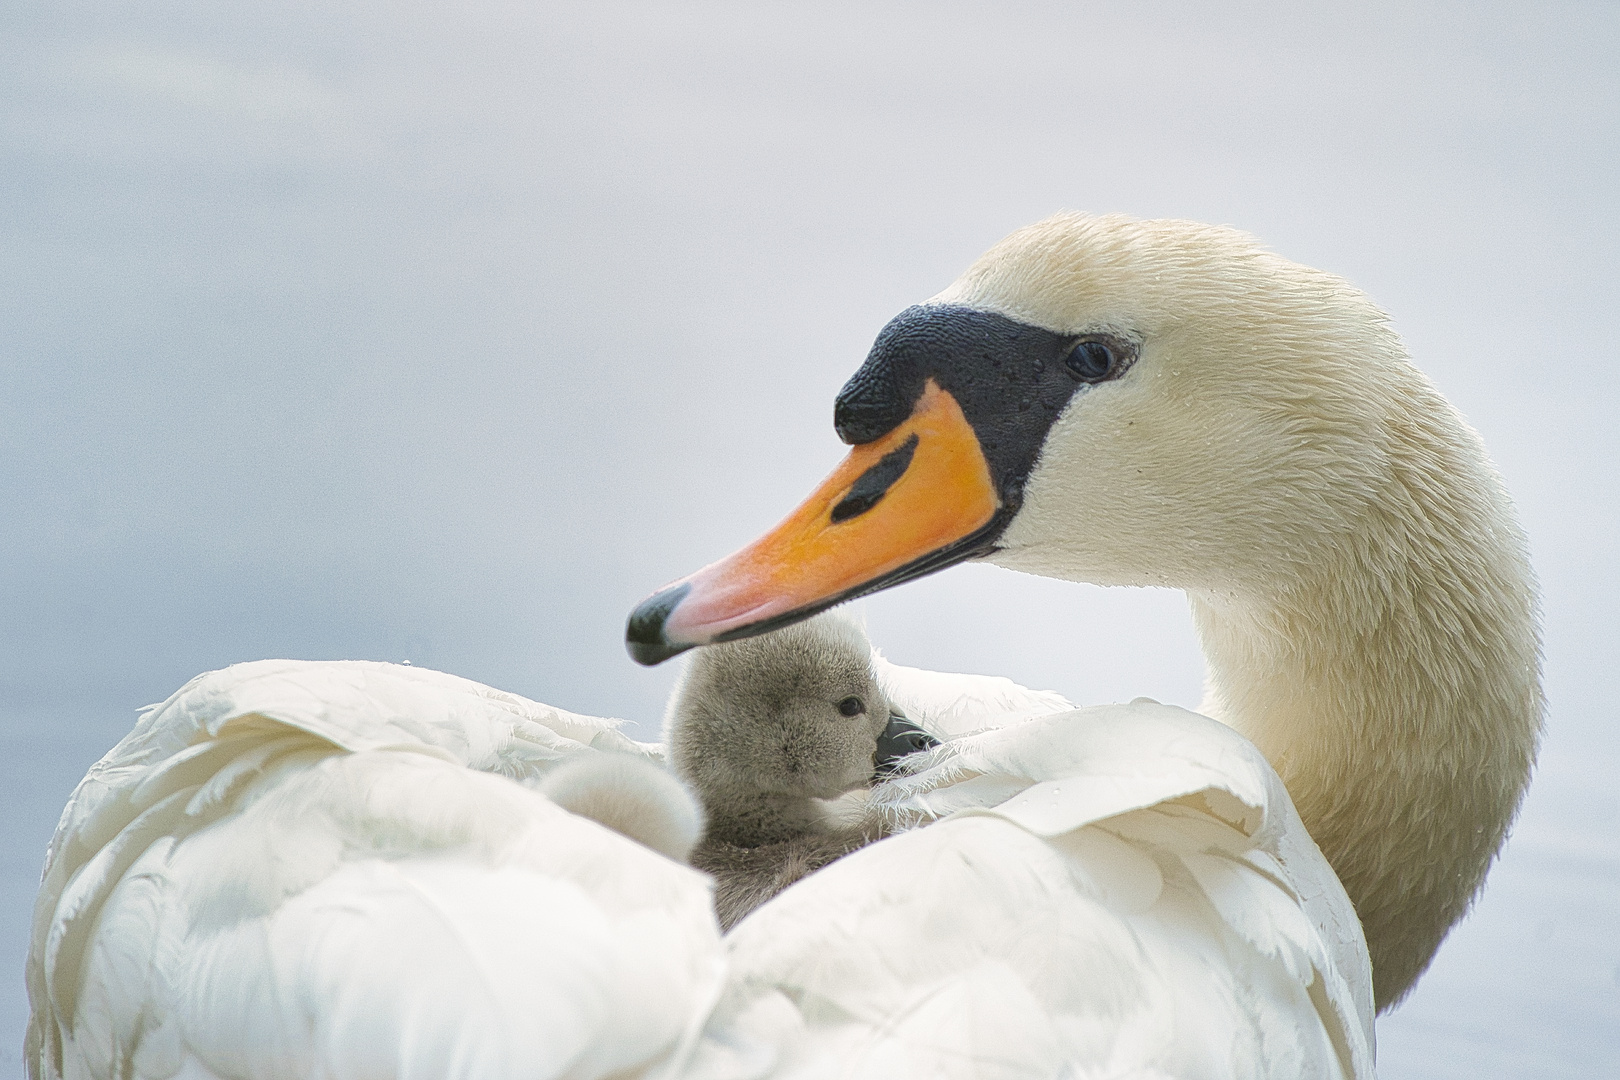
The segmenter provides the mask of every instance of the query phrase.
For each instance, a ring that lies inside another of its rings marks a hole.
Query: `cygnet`
[[[704,809],[707,827],[691,855],[691,864],[714,875],[716,913],[727,931],[748,913],[803,876],[884,835],[883,823],[872,815],[842,821],[827,802],[869,786],[903,756],[937,744],[935,740],[892,711],[873,670],[871,646],[862,628],[844,614],[830,613],[761,637],[704,647],[694,653],[671,700],[665,723],[666,748],[676,773],[695,791]]]

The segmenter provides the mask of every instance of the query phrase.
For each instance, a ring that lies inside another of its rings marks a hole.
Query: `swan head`
[[[779,796],[796,799],[831,799],[871,783],[891,724],[891,710],[873,669],[871,647],[862,628],[842,613],[829,613],[771,634],[712,646],[694,652],[670,701],[664,734],[674,768],[700,795],[707,806],[721,800]]]
[[[891,320],[835,403],[835,428],[853,449],[843,464],[780,526],[745,549],[657,592],[633,612],[626,637],[634,658],[652,664],[695,644],[732,640],[793,622],[849,598],[891,586],[971,558],[1033,573],[1100,584],[1173,586],[1214,597],[1287,587],[1292,575],[1322,572],[1335,540],[1373,515],[1386,471],[1391,425],[1427,382],[1410,364],[1382,314],[1365,296],[1336,277],[1289,262],[1237,230],[1183,222],[1063,214],[1018,231],[992,248],[945,291]]]

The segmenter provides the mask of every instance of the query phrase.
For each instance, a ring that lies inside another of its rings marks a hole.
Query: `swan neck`
[[[1189,593],[1192,612],[1205,651],[1208,676],[1203,710],[1249,737],[1278,770],[1303,821],[1354,902],[1368,939],[1379,1009],[1395,1004],[1422,972],[1448,930],[1466,911],[1504,839],[1529,778],[1540,727],[1539,648],[1535,632],[1534,589],[1510,518],[1500,538],[1487,531],[1429,547],[1370,542],[1317,579],[1292,579],[1272,593],[1240,597]]]

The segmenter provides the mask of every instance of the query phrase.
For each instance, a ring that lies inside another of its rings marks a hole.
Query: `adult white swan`
[[[1534,582],[1509,499],[1477,436],[1416,368],[1376,306],[1340,279],[1285,261],[1234,230],[1181,222],[1061,215],[1008,236],[940,295],[895,317],[836,401],[836,430],[854,448],[845,463],[787,520],[753,545],[655,594],[632,615],[627,639],[636,658],[652,663],[689,646],[751,634],[974,557],[1030,573],[1099,584],[1173,586],[1186,590],[1208,661],[1206,712],[1249,738],[1275,767],[1310,833],[1346,888],[1365,931],[1380,1008],[1406,994],[1476,893],[1517,809],[1533,763],[1542,714]]]
[[[721,946],[701,876],[546,799],[556,764],[605,750],[639,754],[612,726],[443,675],[387,665],[262,662],[200,677],[154,711],[80,783],[48,854],[28,963],[30,1072],[43,1077],[689,1077],[1370,1076],[1371,1003],[1359,926],[1272,770],[1248,740],[1214,721],[1148,702],[1077,711],[1009,687],[889,670],[890,695],[945,735],[1003,707],[1040,717],[942,746],[887,801],[901,823],[937,822],[856,852],[763,905]],[[831,602],[981,553],[1047,574],[1189,586],[1210,648],[1215,709],[1267,751],[1359,900],[1389,999],[1409,984],[1482,876],[1524,784],[1539,715],[1531,588],[1505,498],[1471,435],[1403,359],[1374,309],[1338,282],[1271,257],[1233,233],[1186,225],[1062,218],[1009,240],[936,304],[902,315],[840,403],[840,429],[858,445],[845,469],[773,538],[655,598],[631,622],[642,659],[796,618]]]

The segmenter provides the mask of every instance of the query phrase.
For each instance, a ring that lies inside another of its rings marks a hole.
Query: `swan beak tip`
[[[626,646],[633,660],[644,666],[654,666],[695,646],[693,642],[672,642],[665,633],[665,627],[670,615],[691,590],[691,582],[682,582],[662,589],[641,602],[630,615],[626,630]]]

